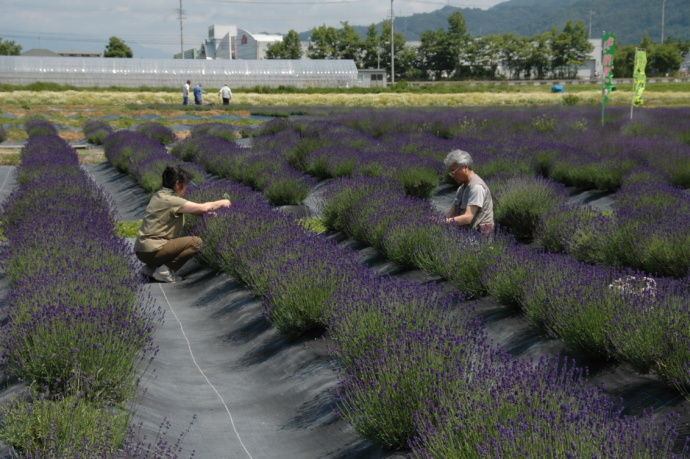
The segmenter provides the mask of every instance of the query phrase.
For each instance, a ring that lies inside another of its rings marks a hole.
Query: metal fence
[[[199,83],[209,87],[220,87],[227,83],[231,87],[251,87],[259,85],[274,87],[282,85],[300,87],[352,87],[357,85],[358,70],[353,60],[198,60],[162,59],[93,58],[63,57],[0,56],[0,83],[24,85],[36,82],[48,82],[83,87],[181,87],[187,79],[194,84]]]

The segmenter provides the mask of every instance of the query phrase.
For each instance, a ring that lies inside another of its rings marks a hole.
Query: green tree
[[[353,59],[358,67],[362,66],[362,58],[364,54],[364,44],[356,30],[346,22],[341,22],[342,28],[327,27],[324,25],[314,29],[310,37],[307,54],[310,59]]]
[[[364,44],[358,32],[346,21],[341,22],[342,28],[338,30],[338,59],[349,59],[354,60],[358,68],[362,68],[363,64]]]
[[[613,67],[613,72],[614,78],[629,78],[633,76],[634,65],[636,46],[634,45],[626,45],[621,47],[617,48],[614,58]]]
[[[325,24],[314,29],[311,34],[308,46],[307,55],[310,59],[332,59],[336,58],[337,42],[337,30],[333,27],[326,27]]]
[[[675,44],[680,51],[682,55],[686,55],[690,50],[690,40],[677,39],[673,37],[668,37],[664,40],[664,44]]]
[[[301,41],[299,34],[295,30],[291,30],[284,36],[282,41],[269,44],[267,47],[266,54],[266,59],[299,59],[302,57]]]
[[[676,44],[669,44],[666,43],[662,44],[654,45],[651,57],[648,53],[648,68],[647,72],[651,75],[656,75],[663,76],[670,75],[678,71],[683,60],[683,54]]]
[[[396,81],[404,77],[408,77],[411,71],[415,70],[415,65],[417,61],[417,55],[414,50],[406,46],[406,42],[403,34],[399,32],[393,32],[393,44],[395,77]],[[381,48],[380,58],[382,67],[386,68],[390,76],[391,70],[391,34],[392,26],[390,20],[384,20],[382,29],[380,42]]]
[[[687,52],[686,47],[690,44],[679,40],[667,40],[662,44],[658,44],[652,41],[647,33],[638,46],[630,45],[624,46],[618,49],[614,58],[614,77],[632,77],[634,69],[634,58],[636,49],[642,49],[646,51],[647,55],[647,64],[645,72],[648,76],[663,76],[677,72],[683,60],[683,55]]]
[[[381,42],[381,38],[379,35],[378,30],[375,24],[371,24],[367,30],[367,35],[362,44],[362,53],[361,58],[362,68],[380,68]]]
[[[448,17],[448,23],[447,44],[449,48],[449,52],[454,64],[454,71],[462,62],[466,61],[467,53],[467,48],[470,41],[471,37],[467,30],[467,26],[464,17],[460,11],[456,11]]]
[[[22,48],[22,46],[17,44],[13,41],[5,41],[0,38],[0,55],[7,55],[5,56],[14,55],[20,55]]]
[[[559,77],[572,78],[576,77],[578,67],[584,64],[584,62],[588,55],[593,49],[593,45],[587,39],[588,34],[587,30],[582,22],[574,24],[569,20],[560,34],[554,34],[551,44],[551,51],[553,55],[553,64],[554,76]]]
[[[443,29],[439,28],[437,31],[427,30],[422,33],[420,37],[420,45],[417,50],[418,67],[428,78],[435,79],[443,76],[448,77],[454,69],[455,64],[448,45],[447,34]]]
[[[132,58],[133,54],[129,46],[125,44],[125,42],[117,37],[113,36],[109,38],[109,42],[105,49],[104,53],[104,57],[115,58]]]
[[[507,33],[502,36],[503,45],[502,54],[504,64],[512,73],[511,77],[518,80],[525,70],[529,68],[528,64],[529,50],[529,40],[515,36],[514,34]]]
[[[554,30],[527,39],[528,46],[524,51],[525,55],[525,59],[523,63],[523,73],[527,79],[533,76],[538,79],[543,79],[547,78],[548,74],[552,69],[555,58],[550,45],[556,32],[555,28]]]
[[[456,11],[448,17],[448,30],[439,29],[435,31],[429,30],[423,32],[420,37],[420,46],[417,51],[417,60],[419,68],[432,78],[442,76],[451,77],[460,67],[460,63],[466,61],[468,51],[468,47],[471,37],[467,31],[467,26],[461,11]]]
[[[269,43],[266,48],[266,52],[265,55],[266,59],[284,59],[285,51],[285,46],[282,40],[278,42]]]
[[[474,78],[495,78],[505,45],[503,41],[503,37],[499,35],[489,35],[478,37],[467,44],[466,61],[466,75]]]

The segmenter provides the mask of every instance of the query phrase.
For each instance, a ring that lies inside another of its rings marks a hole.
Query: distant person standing
[[[202,89],[202,85],[200,83],[196,83],[198,84],[194,87],[193,93],[194,91],[195,104],[197,105],[201,105],[202,103],[202,94],[206,94],[206,92]]]
[[[191,82],[192,81],[188,80],[187,81],[183,86],[183,105],[187,105],[189,104],[189,100],[190,86]]]
[[[218,93],[222,98],[223,101],[223,105],[229,105],[229,103],[232,97],[232,93],[230,88],[229,88],[227,84],[226,84],[222,87],[221,87]]]

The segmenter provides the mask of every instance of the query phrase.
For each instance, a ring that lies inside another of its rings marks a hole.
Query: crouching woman
[[[193,256],[202,248],[202,240],[197,236],[182,236],[184,225],[184,214],[190,214],[200,216],[231,205],[228,199],[202,203],[195,203],[184,199],[188,186],[191,181],[191,175],[180,167],[166,167],[162,175],[162,188],[153,195],[149,203],[134,245],[134,249],[138,259],[146,265],[144,269],[145,274],[160,282],[176,282],[175,273]]]

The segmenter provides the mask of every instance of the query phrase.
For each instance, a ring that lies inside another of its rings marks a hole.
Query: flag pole
[[[633,118],[633,113],[635,97],[635,92],[634,73],[636,72],[633,72],[633,86],[631,102],[630,119],[631,121]],[[636,63],[638,49],[636,46],[635,50],[634,65],[634,70],[637,66],[637,61]]]
[[[603,66],[604,56],[604,45],[605,31],[602,31],[602,42],[601,51],[602,73],[602,98],[601,119],[601,123],[602,127],[604,126],[605,112],[605,104],[604,100],[605,88],[605,74]]]

